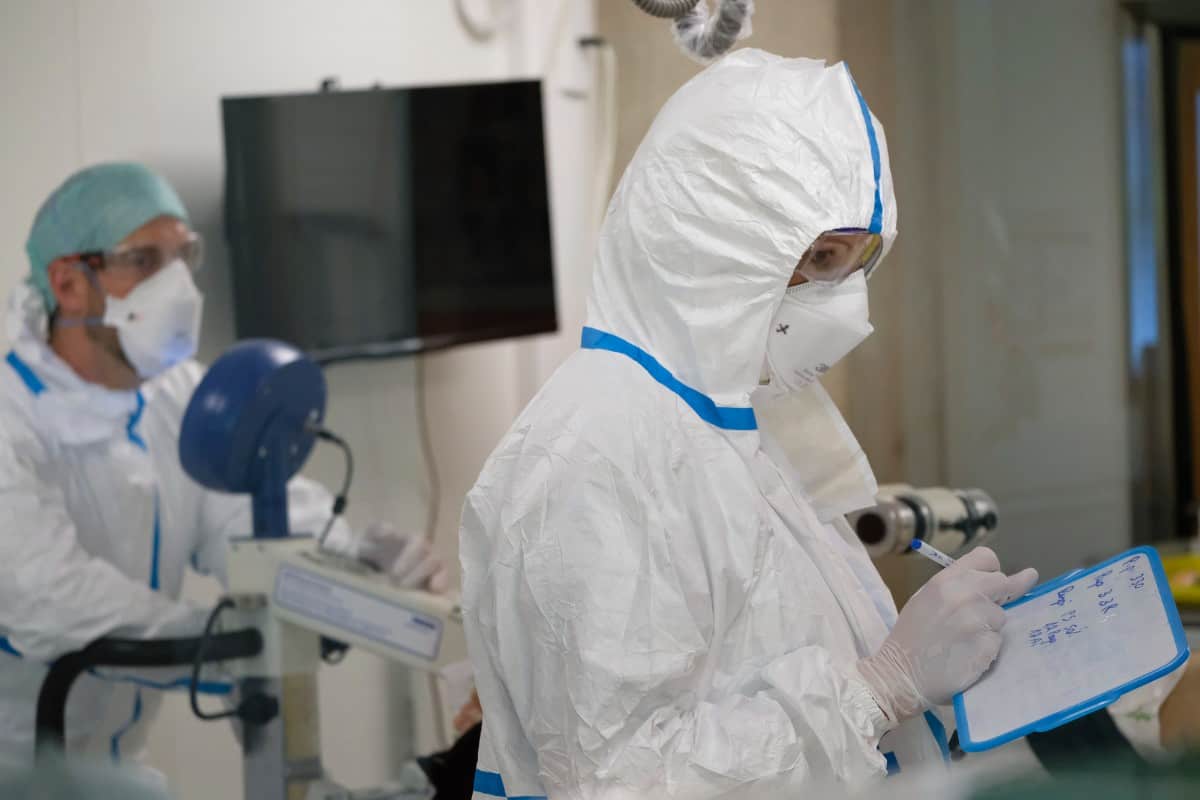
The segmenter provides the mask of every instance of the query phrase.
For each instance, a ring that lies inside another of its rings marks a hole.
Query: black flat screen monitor
[[[236,331],[238,338],[267,337],[290,341],[321,360],[414,353],[465,343],[553,331],[557,328],[541,93],[539,81],[514,82],[222,99],[226,166],[226,230],[232,256]]]

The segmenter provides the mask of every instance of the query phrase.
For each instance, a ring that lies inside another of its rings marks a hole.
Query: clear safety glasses
[[[858,228],[838,228],[821,234],[801,257],[795,272],[809,281],[823,283],[838,283],[856,271],[861,269],[868,278],[883,254],[883,239],[880,234]]]
[[[78,258],[94,270],[108,270],[128,272],[140,280],[150,277],[163,267],[177,259],[182,260],[192,273],[198,272],[203,263],[204,245],[202,237],[193,233],[183,244],[176,248],[163,248],[157,245],[129,246],[118,247],[110,251],[95,251],[78,254]]]

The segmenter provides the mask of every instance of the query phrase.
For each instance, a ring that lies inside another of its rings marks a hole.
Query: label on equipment
[[[443,625],[439,619],[359,590],[318,573],[310,572],[284,563],[277,572],[273,601],[280,608],[407,653],[433,660],[437,657]]]

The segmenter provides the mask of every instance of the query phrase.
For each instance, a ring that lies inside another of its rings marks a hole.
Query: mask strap
[[[87,317],[80,319],[67,319],[59,318],[55,320],[55,326],[67,328],[78,327],[101,327],[106,326],[102,317]]]
[[[84,261],[80,260],[71,263],[72,266],[82,271],[92,286],[103,294],[105,294],[103,289],[100,285],[94,269]]]

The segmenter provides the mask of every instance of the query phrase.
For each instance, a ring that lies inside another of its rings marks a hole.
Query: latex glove
[[[1037,573],[1032,567],[1009,577],[1000,571],[999,559],[991,549],[979,547],[930,579],[904,606],[893,629],[877,653],[858,662],[858,671],[893,726],[931,707],[948,704],[955,694],[973,685],[994,662],[1003,640],[999,632],[1007,621],[1001,605],[1024,594],[1037,583]]]
[[[430,545],[423,537],[401,533],[395,528],[385,523],[374,523],[365,530],[356,543],[356,557],[361,561],[387,574],[397,586],[407,589],[422,589],[438,594],[446,593],[449,583],[449,578],[444,562],[433,551]]]

